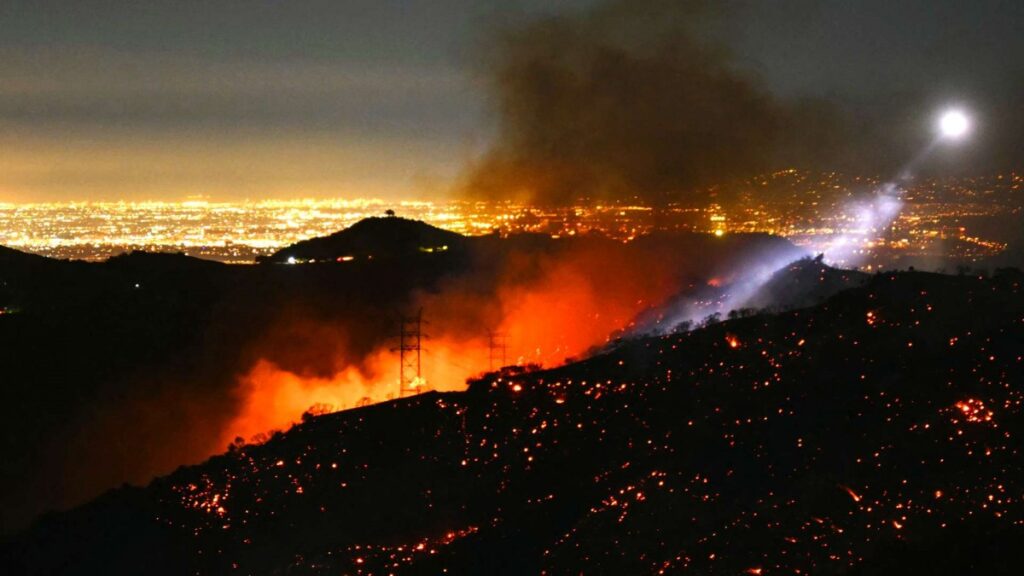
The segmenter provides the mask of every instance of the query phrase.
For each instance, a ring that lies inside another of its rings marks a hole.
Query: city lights
[[[627,242],[655,231],[709,233],[725,241],[735,234],[766,233],[781,236],[813,253],[824,253],[830,263],[867,269],[892,266],[903,260],[944,258],[972,262],[998,254],[1006,248],[1005,239],[990,236],[984,221],[1024,209],[1020,194],[1024,175],[1011,173],[985,177],[903,182],[898,193],[874,179],[837,173],[816,173],[786,170],[754,178],[735,187],[737,199],[726,206],[700,197],[658,208],[621,202],[591,203],[555,208],[509,202],[449,201],[388,202],[378,199],[329,199],[249,202],[185,202],[0,204],[0,245],[53,257],[97,261],[128,251],[181,252],[191,256],[238,264],[251,263],[300,240],[334,233],[366,217],[379,216],[392,207],[399,215],[466,235],[536,233],[562,238],[595,233]]]

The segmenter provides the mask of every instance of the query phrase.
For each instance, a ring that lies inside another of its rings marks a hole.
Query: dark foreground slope
[[[2,562],[14,573],[468,574],[582,573],[809,574],[1017,574],[1024,555],[1017,544],[1024,533],[1024,462],[1021,458],[1024,315],[1020,275],[1005,274],[992,280],[907,273],[877,277],[812,309],[721,323],[693,333],[631,342],[610,353],[553,371],[506,375],[475,383],[467,393],[431,394],[313,419],[261,446],[249,446],[155,481],[145,489],[119,489],[80,509],[48,518],[4,546]]]

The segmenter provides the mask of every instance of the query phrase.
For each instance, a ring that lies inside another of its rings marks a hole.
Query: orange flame
[[[661,302],[680,290],[679,272],[684,256],[674,256],[680,262],[667,261],[663,253],[616,250],[604,245],[571,246],[553,255],[516,253],[504,260],[497,288],[480,291],[480,277],[470,274],[449,278],[436,293],[418,295],[418,301],[431,325],[422,358],[424,390],[463,390],[467,379],[493,368],[486,333],[488,325],[504,334],[506,364],[555,366],[607,342],[614,331],[627,328],[630,321],[650,306]],[[384,344],[356,369],[342,352],[348,348],[343,338],[335,338],[339,370],[327,377],[306,377],[283,369],[266,360],[257,361],[241,379],[237,392],[242,401],[240,412],[226,428],[224,438],[247,437],[270,430],[287,428],[315,403],[341,409],[383,401],[397,395],[399,358]],[[313,328],[320,338],[329,338],[339,330]]]

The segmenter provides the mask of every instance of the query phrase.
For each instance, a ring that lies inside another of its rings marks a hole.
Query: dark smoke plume
[[[778,97],[750,70],[750,54],[742,63],[723,45],[741,28],[728,26],[747,17],[744,0],[711,3],[701,0],[611,0],[587,11],[533,18],[500,28],[486,40],[482,68],[497,123],[495,143],[468,169],[460,188],[470,197],[524,200],[542,204],[569,204],[581,200],[638,200],[652,205],[695,199],[711,187],[719,187],[716,200],[725,203],[738,182],[771,170],[786,168],[848,172],[886,178],[896,173],[934,137],[934,114],[952,102],[968,102],[975,113],[978,130],[969,147],[950,148],[919,168],[919,176],[968,175],[1020,169],[1020,114],[1014,111],[1020,84],[1010,79],[986,89],[971,82],[945,82],[935,86],[906,87],[874,96],[855,97],[848,95]]]
[[[580,199],[620,199],[636,197],[657,204],[704,187],[763,172],[777,162],[777,153],[798,154],[798,145],[784,141],[797,125],[820,127],[805,136],[813,147],[828,139],[828,127],[834,115],[827,105],[813,102],[790,106],[775,100],[760,83],[738,71],[728,52],[707,39],[700,29],[716,17],[703,2],[613,2],[582,14],[549,16],[500,32],[487,66],[498,123],[497,142],[471,170],[464,185],[470,196],[525,199],[541,203],[563,204]]]

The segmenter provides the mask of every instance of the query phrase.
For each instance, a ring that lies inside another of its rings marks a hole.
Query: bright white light
[[[939,127],[941,132],[944,137],[952,139],[958,139],[964,135],[969,130],[969,121],[966,115],[962,112],[958,110],[952,110],[947,112],[940,118]]]

